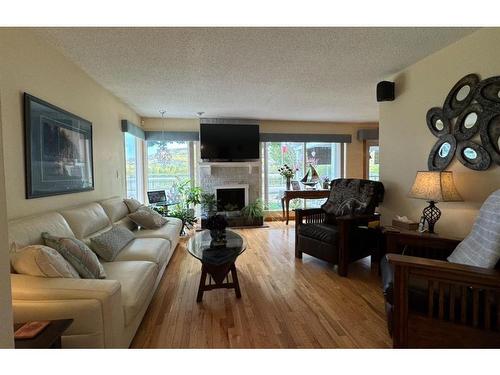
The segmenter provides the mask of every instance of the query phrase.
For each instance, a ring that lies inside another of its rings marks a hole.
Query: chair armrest
[[[67,332],[70,336],[72,331],[78,331],[74,334],[86,334],[80,331],[89,326],[91,322],[102,322],[102,332],[105,347],[121,347],[125,345],[123,336],[124,320],[121,297],[121,284],[115,280],[78,279],[33,277],[25,275],[11,274],[11,282],[14,316],[16,321],[39,320],[48,320],[72,318],[75,320]],[[90,316],[83,314],[81,309],[84,303],[92,303],[97,307],[94,313]]]
[[[306,219],[306,223],[308,221],[307,218],[311,218],[313,222],[317,222],[319,221],[323,222],[326,216],[325,212],[320,208],[312,208],[310,209],[295,209],[295,218],[296,226],[301,224],[303,223],[303,219]]]
[[[407,268],[410,273],[418,276],[424,278],[434,279],[438,278],[450,283],[455,283],[463,285],[470,285],[500,288],[500,270],[488,269],[479,267],[453,263],[439,260],[408,256],[396,254],[386,254],[388,261],[396,267]]]

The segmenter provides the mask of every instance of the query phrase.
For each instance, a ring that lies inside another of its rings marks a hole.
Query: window
[[[332,179],[341,177],[342,173],[341,169],[342,163],[342,144],[338,143],[304,142],[263,142],[263,161],[264,165],[263,170],[263,199],[269,211],[281,210],[281,196],[286,184],[285,179],[279,175],[278,168],[284,164],[298,169],[294,179],[299,180],[305,175],[307,167],[312,164],[322,179],[326,178]],[[290,209],[305,207],[317,207],[322,204],[325,200],[313,200],[301,201],[298,200],[290,202]]]
[[[379,174],[379,147],[378,142],[370,141],[366,141],[366,152],[368,160],[366,161],[367,169],[366,175],[369,180],[379,181],[380,177]]]
[[[167,201],[176,201],[177,191],[176,187],[179,182],[183,182],[192,178],[191,158],[193,142],[183,141],[147,141],[147,191],[162,190],[166,190]]]
[[[127,197],[136,199],[140,201],[143,201],[142,186],[142,140],[129,133],[124,133],[126,170],[126,193]]]

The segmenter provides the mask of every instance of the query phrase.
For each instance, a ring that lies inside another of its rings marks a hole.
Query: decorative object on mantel
[[[25,157],[26,177],[26,199],[73,193],[94,190],[92,138],[92,123],[24,92]]]
[[[206,228],[210,231],[210,235],[212,239],[210,245],[211,248],[224,247],[226,243],[226,227],[229,225],[224,215],[217,214],[208,218],[206,224]]]
[[[408,195],[409,197],[419,199],[425,199],[430,204],[423,211],[423,215],[428,224],[429,233],[434,233],[434,226],[441,216],[441,212],[435,204],[437,202],[458,202],[463,201],[454,184],[453,175],[451,171],[418,171],[416,175],[414,183]]]
[[[443,108],[436,107],[432,108],[427,112],[426,119],[427,125],[432,134],[436,136],[438,140],[431,150],[428,159],[428,170],[433,171],[443,171],[450,163],[455,155],[462,164],[470,169],[481,171],[488,169],[493,161],[500,166],[500,76],[492,77],[481,81],[477,74],[469,74],[458,81],[450,91],[445,100]],[[472,139],[478,135],[478,142]]]
[[[306,186],[306,190],[307,188],[311,189],[315,189],[315,187],[318,183],[320,180],[320,178],[316,170],[313,166],[312,163],[309,163],[309,170],[307,171],[305,176],[301,179],[302,184]]]
[[[290,167],[286,164],[285,164],[277,169],[280,175],[286,179],[286,190],[290,190],[291,188],[291,179],[295,176],[295,172],[299,169],[298,168],[294,166],[293,168]]]

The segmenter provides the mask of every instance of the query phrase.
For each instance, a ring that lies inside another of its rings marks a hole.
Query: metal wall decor
[[[446,98],[442,108],[434,107],[427,112],[426,119],[427,125],[431,133],[439,139],[431,149],[428,159],[428,170],[433,171],[441,171],[447,168],[455,156],[465,166],[471,169],[480,171],[488,169],[493,162],[500,165],[500,76],[492,77],[481,81],[477,74],[469,74],[458,81],[450,91]]]

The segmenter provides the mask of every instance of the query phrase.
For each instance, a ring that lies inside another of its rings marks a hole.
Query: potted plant
[[[205,213],[207,217],[209,217],[215,215],[217,211],[217,203],[216,199],[215,194],[209,193],[202,193],[201,196],[201,204],[203,212]]]
[[[254,202],[249,204],[242,209],[241,212],[247,219],[250,223],[248,224],[255,225],[263,225],[264,208],[262,200],[258,197]]]
[[[211,247],[218,247],[225,246],[226,242],[226,227],[229,225],[224,215],[217,214],[208,218],[207,221],[206,226],[210,233],[212,239],[211,243]]]

